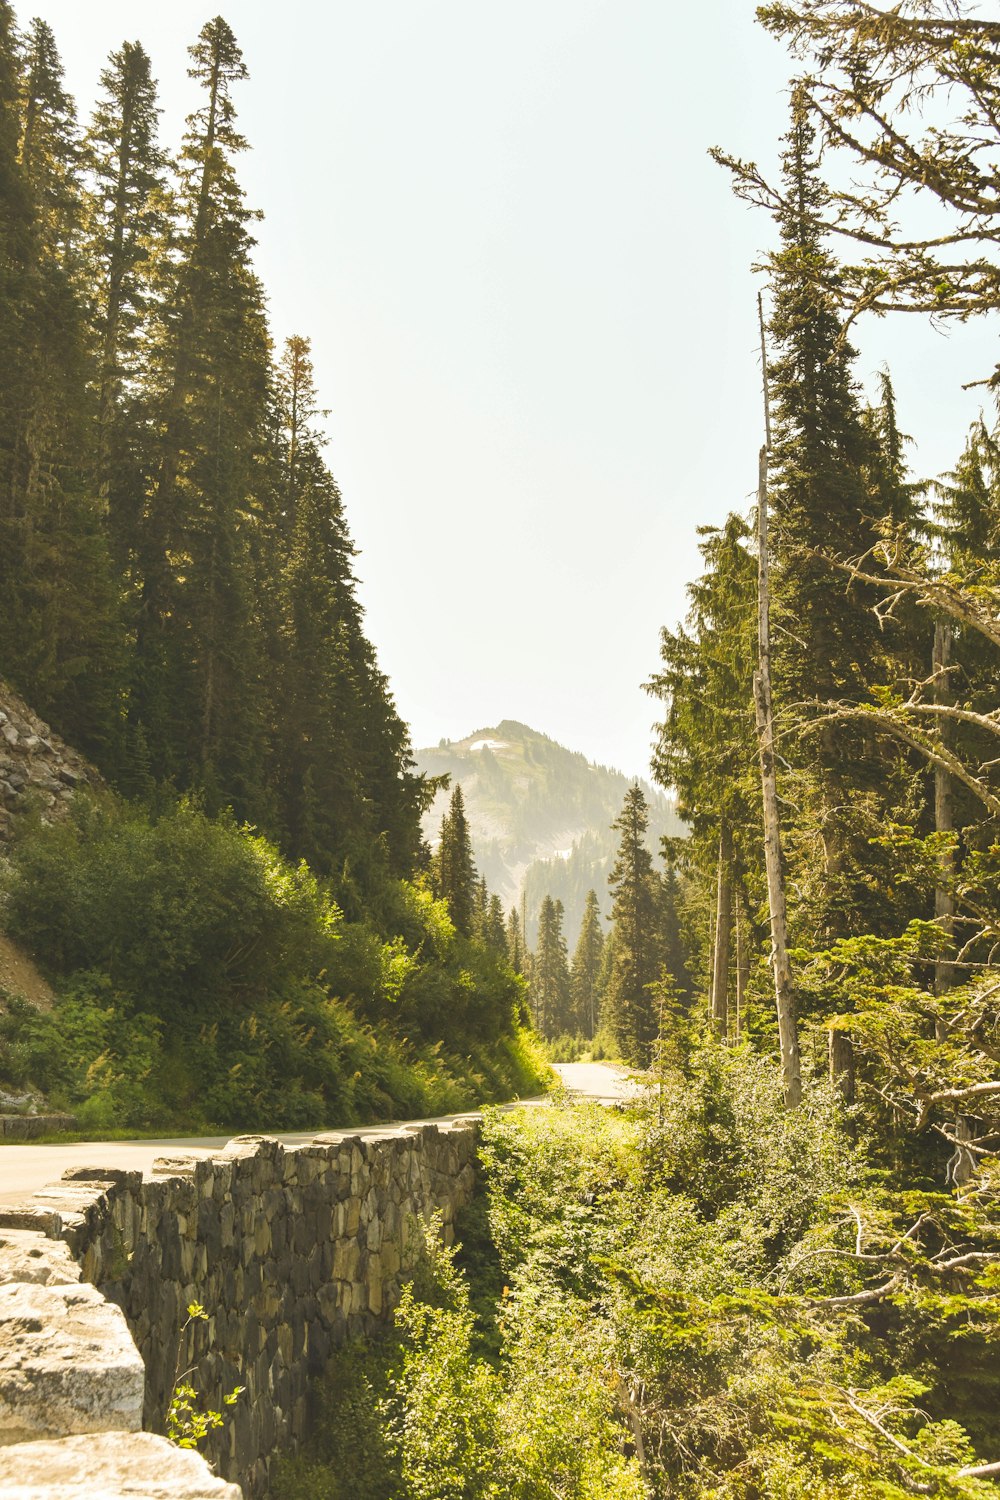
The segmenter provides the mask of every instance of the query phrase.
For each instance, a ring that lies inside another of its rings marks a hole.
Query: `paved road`
[[[599,1062],[558,1064],[553,1065],[565,1088],[572,1094],[606,1103],[619,1102],[634,1098],[643,1093],[643,1086],[635,1081],[624,1068],[615,1065]]]
[[[223,1135],[211,1137],[168,1137],[152,1140],[0,1145],[0,1205],[22,1202],[48,1184],[57,1182],[65,1170],[80,1166],[137,1170],[150,1174],[155,1159],[176,1154],[207,1156],[219,1151],[232,1136]],[[606,1102],[616,1102],[638,1092],[623,1070],[600,1063],[555,1065],[563,1084],[572,1093]],[[443,1123],[443,1119],[436,1121],[391,1122],[385,1125],[348,1128],[336,1133],[350,1135],[379,1133],[425,1123]],[[281,1134],[274,1137],[287,1145],[303,1144],[315,1139],[317,1131],[293,1134]],[[543,1100],[522,1101],[536,1105]]]

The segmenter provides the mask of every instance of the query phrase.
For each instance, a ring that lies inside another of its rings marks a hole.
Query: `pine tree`
[[[436,859],[437,886],[439,895],[446,900],[456,929],[465,936],[472,936],[477,879],[461,785],[456,784],[441,826],[441,836]]]
[[[496,893],[492,893],[489,898],[484,928],[484,942],[498,956],[504,959],[509,959],[507,939],[502,900]]]
[[[659,922],[662,944],[662,969],[672,982],[672,993],[681,1004],[687,1003],[691,999],[692,985],[688,949],[684,926],[682,886],[676,866],[672,861],[667,866],[660,884],[661,912]]]
[[[37,17],[31,24],[26,46],[22,88],[22,129],[20,145],[21,167],[34,195],[36,229],[46,254],[67,269],[75,257],[81,217],[81,203],[79,182],[80,150],[74,103],[63,87],[63,68],[51,27]]]
[[[510,964],[515,973],[525,975],[527,967],[526,957],[520,915],[516,906],[512,906],[508,915],[506,927],[506,948]]]
[[[604,934],[596,891],[589,890],[571,968],[571,988],[574,1029],[591,1039],[596,1032],[600,1006],[599,984],[604,946]]]
[[[234,159],[247,145],[236,128],[232,88],[248,75],[234,35],[221,17],[206,24],[191,51],[190,75],[202,85],[205,103],[189,117],[180,160],[182,227],[174,281],[163,307],[163,330],[156,348],[158,393],[154,401],[160,448],[147,501],[141,554],[143,582],[135,687],[140,719],[159,758],[157,773],[202,786],[211,805],[230,801],[241,814],[260,812],[264,709],[262,645],[255,615],[256,585],[252,565],[252,534],[256,520],[254,487],[270,382],[270,352],[261,287],[250,266],[252,218],[235,175]]]
[[[869,598],[832,580],[829,566],[816,552],[837,556],[861,554],[876,540],[865,476],[873,454],[852,369],[855,353],[845,338],[831,298],[838,270],[823,246],[820,216],[826,193],[818,177],[815,135],[801,90],[793,96],[792,120],[781,162],[786,198],[778,217],[782,248],[773,260],[770,375],[774,436],[771,481],[776,621],[785,624],[779,658],[782,697],[788,701],[866,696],[869,664],[880,655],[877,624],[867,607]]]
[[[608,880],[613,896],[612,917],[614,945],[613,961],[605,996],[605,1014],[623,1056],[633,1066],[647,1066],[657,1030],[656,1006],[650,988],[660,977],[662,942],[659,927],[659,892],[650,854],[645,842],[648,825],[648,808],[641,788],[636,784],[629,788],[621,814],[612,826],[621,834],[619,849]]]
[[[100,79],[103,92],[96,105],[85,141],[84,159],[90,185],[85,248],[93,279],[93,314],[97,369],[97,422],[95,476],[99,492],[108,498],[117,554],[123,563],[134,546],[138,520],[134,503],[143,479],[130,460],[137,436],[137,413],[129,410],[138,395],[154,297],[163,266],[169,228],[166,156],[159,146],[157,93],[148,56],[139,42],[125,42],[110,57]]]
[[[89,441],[86,293],[77,256],[80,223],[79,156],[74,107],[63,86],[62,68],[50,27],[38,20],[30,27],[21,67],[10,11],[5,6],[0,15],[0,105],[4,114],[0,184],[4,189],[0,298],[2,364],[0,390],[0,667],[62,731],[93,754],[106,751],[115,731],[120,623],[100,509],[87,487],[85,458]]]
[[[552,1038],[572,1029],[572,1016],[566,942],[562,931],[563,915],[562,905],[546,895],[539,910],[538,937],[531,965],[530,999],[536,1027],[543,1036]]]
[[[743,518],[731,514],[722,528],[700,528],[700,548],[707,570],[688,590],[691,604],[685,628],[661,633],[661,667],[647,689],[666,704],[666,717],[658,727],[653,773],[661,785],[676,789],[679,812],[692,831],[687,857],[714,895],[714,920],[706,923],[703,939],[707,947],[709,924],[715,936],[712,964],[711,1008],[718,1032],[725,1033],[729,994],[729,961],[734,887],[760,864],[761,825],[759,780],[755,773],[756,743],[752,704],[752,675],[756,630],[756,563],[748,548],[749,528]]]
[[[864,885],[873,845],[890,810],[905,805],[912,771],[896,747],[883,747],[856,724],[836,717],[837,706],[870,702],[872,684],[905,675],[913,644],[880,631],[872,606],[877,599],[869,584],[845,580],[829,560],[865,555],[878,538],[878,511],[887,504],[905,521],[910,503],[901,475],[901,448],[891,396],[872,433],[852,371],[855,354],[845,337],[835,306],[840,271],[823,244],[822,216],[828,193],[818,174],[816,136],[802,88],[793,94],[791,123],[782,157],[783,197],[777,214],[782,246],[772,258],[772,349],[768,369],[773,434],[767,478],[772,509],[772,626],[775,713],[780,727],[792,714],[818,721],[802,745],[801,759],[809,768],[794,790],[799,816],[788,838],[807,840],[814,879],[803,884],[797,913],[803,931],[823,942],[854,931],[872,892]],[[895,914],[886,911],[883,923],[891,928]],[[866,931],[872,926],[870,913],[861,922]]]

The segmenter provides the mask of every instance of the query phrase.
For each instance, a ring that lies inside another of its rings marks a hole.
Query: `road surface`
[[[584,1098],[606,1103],[622,1102],[636,1097],[643,1092],[643,1087],[623,1067],[601,1062],[554,1064],[554,1070],[559,1076],[564,1088],[572,1094]]]
[[[0,1145],[0,1206],[23,1202],[45,1186],[57,1182],[67,1169],[84,1166],[111,1169],[139,1170],[150,1176],[155,1159],[180,1154],[206,1157],[222,1150],[232,1135],[207,1136],[173,1137],[132,1141],[29,1143],[21,1145]],[[564,1087],[575,1095],[608,1103],[622,1101],[641,1091],[622,1069],[601,1063],[556,1064],[555,1069]],[[463,1116],[452,1116],[436,1121],[411,1121],[361,1127],[346,1127],[333,1132],[309,1132],[274,1136],[285,1145],[306,1144],[320,1134],[366,1135],[428,1123],[438,1123]],[[538,1105],[544,1100],[522,1101]]]

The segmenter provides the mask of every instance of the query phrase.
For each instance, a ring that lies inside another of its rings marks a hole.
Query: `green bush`
[[[341,918],[305,865],[289,866],[267,841],[237,827],[230,817],[212,819],[186,801],[157,818],[110,797],[76,798],[71,818],[50,826],[31,825],[21,834],[5,884],[6,921],[11,933],[35,953],[49,974],[60,976],[86,969],[105,971],[123,1003],[130,997],[158,1014],[246,1008],[296,976],[317,972],[333,960]]]
[[[461,1111],[490,1099],[541,1090],[545,1066],[516,1027],[520,983],[507,967],[456,934],[443,905],[418,888],[396,881],[384,904],[403,929],[387,935],[363,923],[349,923],[309,869],[285,862],[271,844],[226,817],[212,819],[186,801],[151,813],[109,797],[76,799],[71,820],[55,825],[31,824],[22,829],[3,883],[5,924],[42,962],[60,991],[55,1010],[47,1016],[16,1002],[0,1020],[0,1081],[39,1086],[54,1105],[73,1110],[89,1132],[139,1128],[297,1129]]]

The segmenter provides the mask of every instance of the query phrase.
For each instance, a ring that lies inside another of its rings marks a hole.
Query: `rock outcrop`
[[[35,803],[49,816],[58,816],[64,811],[74,792],[83,785],[99,786],[103,781],[95,768],[57,736],[6,683],[0,680],[0,843],[9,838],[15,813]]]

